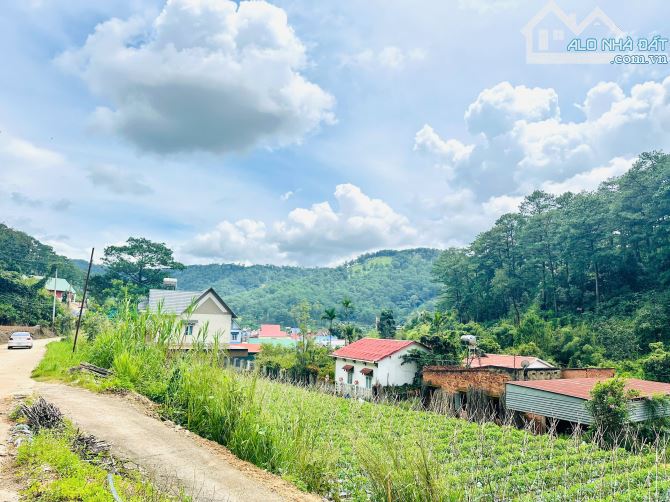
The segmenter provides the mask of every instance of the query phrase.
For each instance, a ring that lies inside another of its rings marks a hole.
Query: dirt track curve
[[[0,450],[9,430],[6,417],[12,394],[37,392],[58,406],[80,428],[110,443],[115,454],[136,464],[162,483],[180,486],[197,501],[263,502],[288,501],[319,501],[318,497],[303,493],[286,481],[237,458],[221,446],[149,416],[145,405],[125,397],[92,393],[83,389],[59,384],[34,382],[30,377],[30,372],[43,356],[48,340],[37,340],[34,350],[8,350],[0,344]],[[2,489],[0,485],[0,502],[4,502]],[[12,502],[11,494],[4,496]]]

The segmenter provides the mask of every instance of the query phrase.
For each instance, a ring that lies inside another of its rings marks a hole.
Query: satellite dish
[[[528,368],[530,366],[530,362],[527,360],[522,360],[520,364],[521,366],[524,370]]]
[[[477,343],[476,337],[473,335],[464,335],[460,337],[461,342],[462,342],[470,347],[476,347]]]

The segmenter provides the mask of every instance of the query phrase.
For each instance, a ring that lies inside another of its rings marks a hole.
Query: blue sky
[[[227,262],[328,265],[375,249],[465,245],[505,212],[514,210],[523,196],[538,188],[554,193],[594,189],[600,181],[625,172],[641,150],[670,148],[670,69],[668,65],[568,64],[527,64],[522,27],[547,4],[545,0],[337,1],[279,0],[270,3],[199,0],[97,2],[34,0],[6,5],[0,24],[3,59],[0,77],[0,221],[34,235],[70,257],[85,257],[92,245],[99,249],[137,235],[168,243],[185,263]],[[662,22],[670,13],[668,2],[647,0],[634,3],[556,0],[556,4],[579,21],[599,6],[621,30],[633,37],[669,36]]]

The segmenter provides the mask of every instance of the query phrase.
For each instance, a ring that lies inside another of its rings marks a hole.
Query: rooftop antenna
[[[464,335],[460,337],[461,342],[465,344],[467,348],[468,352],[466,363],[466,368],[470,368],[473,361],[475,357],[479,357],[477,349],[477,338],[473,335]]]

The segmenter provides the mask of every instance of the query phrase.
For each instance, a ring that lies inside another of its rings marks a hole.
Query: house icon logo
[[[586,52],[568,52],[567,47],[571,40],[586,37],[598,39],[609,38],[624,38],[625,34],[599,7],[595,9],[578,24],[574,13],[569,15],[558,6],[554,0],[550,0],[524,27],[521,31],[526,41],[526,63],[531,64],[609,64],[613,53],[600,51]]]

